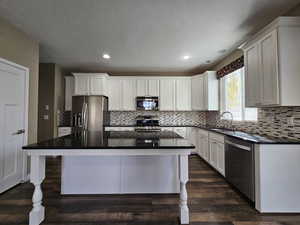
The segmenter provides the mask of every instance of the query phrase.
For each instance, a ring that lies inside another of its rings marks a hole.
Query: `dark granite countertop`
[[[220,134],[240,139],[246,141],[258,144],[300,144],[300,140],[290,139],[286,138],[272,137],[263,135],[253,134],[248,133],[240,131],[233,131],[219,128],[211,127],[213,126],[199,125],[162,125],[159,127],[194,127],[202,129]],[[112,125],[114,126],[109,126],[112,127],[136,127],[133,125]]]
[[[196,147],[188,141],[180,136],[174,132],[165,131],[159,132],[146,132],[124,131],[112,131],[108,132],[81,132],[41,142],[22,147],[25,149],[89,149],[192,149]]]

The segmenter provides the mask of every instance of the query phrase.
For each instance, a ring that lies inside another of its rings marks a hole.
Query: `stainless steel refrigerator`
[[[72,123],[73,131],[104,131],[104,126],[109,124],[108,100],[108,97],[104,96],[72,96]]]

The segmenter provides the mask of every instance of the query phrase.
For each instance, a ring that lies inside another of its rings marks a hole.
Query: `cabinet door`
[[[78,95],[89,95],[89,83],[90,85],[89,79],[90,79],[88,75],[84,75],[82,76],[75,76],[75,93],[73,94]]]
[[[220,173],[224,176],[225,176],[225,153],[224,144],[220,143],[217,143],[217,155],[218,153],[217,162],[217,168]]]
[[[160,81],[158,80],[148,80],[148,95],[151,96],[159,96],[160,85]]]
[[[106,78],[94,76],[90,76],[90,89],[89,94],[92,95],[107,95],[106,88],[107,87],[106,82]]]
[[[210,157],[209,146],[209,141],[208,137],[204,137],[206,138],[203,138],[202,143],[202,157],[208,162],[210,161]]]
[[[174,130],[174,132],[181,136],[181,137],[186,138],[187,138],[187,129],[184,127],[175,127]]]
[[[135,103],[136,93],[136,80],[130,79],[126,80],[122,80],[122,109],[128,111],[132,111],[136,109]]]
[[[70,76],[66,76],[68,77],[65,77],[65,111],[71,111],[72,109],[72,97],[74,94],[74,77]]]
[[[122,87],[121,85],[121,81],[117,79],[110,79],[109,82],[109,89],[108,93],[109,97],[109,110],[113,111],[114,110],[118,111],[121,110],[122,110],[121,103],[121,91]]]
[[[176,80],[176,110],[184,111],[188,111],[191,110],[191,80],[189,79],[178,79],[180,80]]]
[[[210,153],[210,159],[209,161],[212,167],[213,166],[215,168],[217,168],[218,156],[218,143],[214,140],[209,140],[210,144],[210,149],[209,147]]]
[[[208,110],[209,106],[208,107],[209,102],[208,89],[209,88],[208,85],[209,85],[208,80],[208,75],[203,75],[201,81],[203,86],[202,97],[200,100],[200,102],[202,98],[202,102],[200,103],[202,110]],[[200,95],[201,97],[201,94]]]
[[[262,86],[261,90],[262,94],[262,105],[275,105],[279,104],[279,91],[278,70],[277,47],[277,30],[268,35],[263,38],[260,43],[261,50],[260,55],[261,53],[261,64]]]
[[[137,92],[137,96],[147,96],[148,94],[148,80],[144,79],[140,80],[137,80],[137,88],[136,86]]]
[[[246,107],[255,107],[259,105],[260,104],[261,88],[261,78],[259,75],[259,69],[260,65],[259,58],[259,46],[256,44],[255,44],[244,51],[245,59],[245,103]]]
[[[164,79],[160,80],[160,110],[163,111],[174,111],[175,109],[175,80],[167,79]]]
[[[194,78],[192,78],[192,85],[191,83],[192,89],[192,110],[196,110],[201,111],[199,110],[204,110],[204,81],[203,76],[198,76]]]

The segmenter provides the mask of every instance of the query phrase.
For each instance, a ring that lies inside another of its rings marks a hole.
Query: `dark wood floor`
[[[46,207],[46,218],[42,225],[157,225],[178,225],[178,195],[126,195],[66,196],[62,197],[60,194],[60,158],[49,158],[47,161],[47,177],[43,184],[44,194],[44,204]],[[191,156],[189,161],[190,163],[190,181],[188,185],[190,215],[191,225],[300,225],[300,214],[260,214],[248,205],[249,204],[227,184],[221,176],[214,171],[197,156]],[[18,186],[0,195],[0,225],[28,224],[28,214],[31,209],[31,200],[33,189],[31,184],[27,183]]]

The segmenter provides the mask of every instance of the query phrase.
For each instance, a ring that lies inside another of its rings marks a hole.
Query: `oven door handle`
[[[231,145],[240,149],[248,151],[251,151],[251,147],[245,146],[231,142],[231,141],[226,140],[225,143],[229,145]]]

